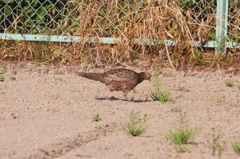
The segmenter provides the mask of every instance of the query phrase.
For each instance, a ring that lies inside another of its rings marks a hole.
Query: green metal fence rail
[[[119,30],[112,25],[119,14],[127,14],[123,11],[127,9],[134,13],[136,9],[144,8],[145,0],[137,0],[138,4],[134,6],[131,4],[131,0],[114,0],[115,4],[113,5],[113,1],[105,0],[98,1],[98,13],[92,13],[92,17],[99,16],[94,24],[102,29],[96,29],[95,36],[89,37],[84,37],[84,35],[77,35],[80,30],[82,24],[78,17],[82,15],[84,16],[94,2],[87,0],[71,0],[73,1],[65,0],[0,0],[0,39],[9,40],[49,41],[54,42],[78,42],[82,40],[92,43],[108,43],[113,44],[123,39],[119,38],[114,38],[114,34]],[[205,21],[206,17],[213,16],[211,17],[216,17],[216,21],[209,22],[213,27],[209,29],[215,32],[215,37],[217,38],[202,43],[198,41],[190,41],[192,46],[217,47],[220,41],[224,41],[222,45],[216,49],[216,52],[220,52],[217,49],[225,50],[227,47],[232,48],[233,47],[240,48],[239,38],[234,41],[227,41],[223,38],[231,35],[240,35],[240,23],[236,23],[237,19],[240,19],[240,0],[203,0],[207,6],[203,7],[200,6],[201,0],[180,0],[184,5],[180,8],[184,10],[188,10],[199,24]],[[143,42],[147,45],[151,44],[164,43],[168,45],[175,45],[175,41],[171,40],[160,41],[153,39],[145,39],[144,41],[137,39],[133,39],[135,44],[140,44]],[[113,15],[111,20],[105,19],[105,15]],[[120,8],[121,12],[115,13],[114,7]],[[195,15],[193,11],[197,10],[202,14]],[[235,25],[234,29],[227,24]],[[189,7],[188,3],[192,3],[192,7]],[[210,9],[211,14],[205,12]],[[175,0],[168,0],[172,2]],[[82,17],[83,20],[86,17]]]

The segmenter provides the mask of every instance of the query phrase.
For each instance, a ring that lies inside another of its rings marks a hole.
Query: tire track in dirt
[[[90,142],[98,140],[109,135],[118,130],[118,125],[115,123],[108,123],[108,124],[96,126],[95,129],[85,132],[77,134],[75,137],[71,138],[66,137],[53,142],[53,143],[42,148],[39,148],[37,152],[25,158],[31,159],[29,158],[40,159],[47,159],[59,157],[65,155],[69,152],[78,148]]]

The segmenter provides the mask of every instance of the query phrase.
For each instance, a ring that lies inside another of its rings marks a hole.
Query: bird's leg
[[[129,101],[132,101],[130,100],[129,100],[127,96],[128,92],[129,91],[125,90],[123,92],[124,97]]]
[[[110,97],[105,98],[108,100],[114,100],[116,98],[114,96],[110,96]]]
[[[106,99],[111,101],[116,99],[115,98],[114,96],[111,96],[111,92],[113,91],[110,90],[109,94],[106,98]]]

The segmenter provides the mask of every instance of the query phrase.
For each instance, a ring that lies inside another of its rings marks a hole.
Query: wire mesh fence
[[[187,28],[183,34],[191,34],[191,41],[201,41],[199,42],[216,40],[216,16],[217,0],[183,0],[179,1],[173,0],[103,0],[96,1],[88,0],[8,0],[2,0],[0,3],[0,35],[7,34],[13,34],[24,35],[28,34],[41,35],[60,35],[88,37],[109,37],[114,38],[118,37],[123,38],[152,39],[166,39],[177,40],[178,34],[176,30],[183,30],[183,22],[187,22]],[[240,34],[239,22],[240,16],[240,0],[230,0],[228,10],[228,35],[232,41],[238,42]]]
[[[77,5],[73,3],[70,3],[66,1],[44,1],[18,0],[14,1],[10,1],[0,2],[1,9],[0,10],[0,31],[6,33],[30,34],[50,34],[59,35],[63,33],[68,33],[73,34],[80,30],[79,23],[76,13],[80,13]]]
[[[236,1],[236,0],[234,1],[232,0],[230,4],[229,5],[229,9],[228,14],[229,12],[228,18],[229,20],[228,31],[230,34],[228,35],[235,35],[231,37],[237,42],[239,42],[239,38],[236,37],[240,37],[240,0]]]
[[[214,40],[215,35],[215,31],[214,27],[216,26],[216,13],[217,5],[216,0],[205,0],[203,1],[199,1],[191,4],[189,1],[185,1],[184,5],[182,7],[183,11],[184,10],[183,14],[186,14],[187,17],[193,17],[191,21],[188,21],[189,27],[192,28],[193,32],[192,33],[193,35],[197,35],[199,30],[203,29],[204,34],[200,36],[206,36],[210,39],[208,40]],[[201,26],[196,30],[194,30],[199,26]],[[198,24],[203,24],[203,26],[199,25]]]

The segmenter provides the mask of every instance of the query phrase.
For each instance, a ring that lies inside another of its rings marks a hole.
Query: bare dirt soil
[[[71,72],[67,66],[37,65],[28,63],[6,64],[7,73],[3,74],[6,80],[0,84],[0,158],[7,159],[39,159],[48,158],[71,159],[114,159],[152,159],[189,158],[200,159],[205,158],[210,159],[219,158],[218,150],[212,155],[212,128],[216,128],[215,135],[220,134],[219,142],[224,150],[220,157],[224,159],[230,159],[240,158],[231,148],[231,141],[240,138],[240,91],[236,85],[240,85],[240,75],[225,74],[224,71],[219,70],[191,71],[185,72],[167,68],[163,69],[159,77],[163,86],[169,89],[172,94],[172,99],[174,102],[162,104],[161,102],[151,100],[148,95],[152,86],[151,81],[145,81],[138,85],[135,92],[130,92],[128,96],[134,98],[134,102],[127,102],[123,96],[122,92],[116,92],[110,93],[104,85],[98,82],[82,78]],[[173,146],[166,136],[166,132],[173,129],[174,125],[179,118],[179,112],[180,108],[184,110],[190,126],[200,128],[199,132],[194,139],[194,144],[188,144],[189,151],[185,153],[177,153]],[[142,117],[147,116],[149,117],[148,123],[149,127],[145,133],[138,137],[129,136],[124,133],[121,126],[127,119],[127,115],[133,110]],[[226,87],[225,82],[228,78],[235,83],[233,87]],[[92,122],[92,118],[98,113],[102,120],[98,122]],[[79,66],[72,66],[70,70],[82,71]],[[112,94],[117,98],[111,101],[105,99]],[[105,69],[96,69],[95,72],[103,72]],[[15,77],[17,80],[10,80],[10,77]],[[226,140],[226,146],[222,143]],[[217,103],[217,98],[221,100]],[[137,72],[141,70],[135,69]]]

